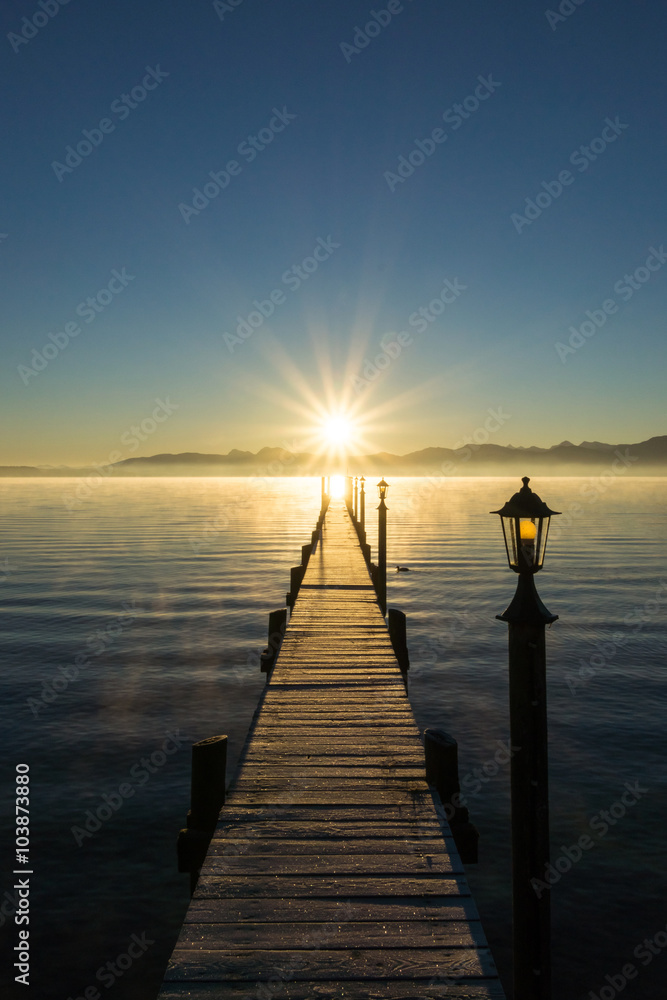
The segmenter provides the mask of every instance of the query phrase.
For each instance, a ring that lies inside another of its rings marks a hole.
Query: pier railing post
[[[228,736],[224,735],[205,739],[192,745],[191,802],[191,807],[187,817],[187,828],[180,831],[177,846],[179,872],[190,872],[190,886],[193,893],[213,833],[225,800],[227,748]]]

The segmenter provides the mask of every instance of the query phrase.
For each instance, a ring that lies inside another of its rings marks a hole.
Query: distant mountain
[[[599,442],[583,442],[578,446],[566,440],[549,448],[471,443],[459,449],[430,447],[401,456],[385,452],[350,459],[347,468],[350,474],[462,476],[505,475],[590,475],[604,473],[638,475],[667,475],[667,434],[634,444],[606,444]],[[266,447],[255,453],[234,449],[225,455],[190,452],[175,454],[169,453],[125,459],[107,467],[87,468],[9,466],[0,468],[0,476],[8,477],[159,476],[272,476],[319,475],[332,471],[322,457],[306,453],[292,453],[280,447]]]

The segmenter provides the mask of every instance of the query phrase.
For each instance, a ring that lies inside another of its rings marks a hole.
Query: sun
[[[354,430],[353,425],[350,419],[344,415],[331,415],[323,422],[321,430],[324,441],[330,446],[337,448],[343,448],[350,444],[354,435]]]

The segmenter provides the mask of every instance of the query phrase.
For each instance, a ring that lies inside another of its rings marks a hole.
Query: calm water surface
[[[258,665],[270,611],[283,606],[291,566],[296,564],[318,516],[320,483],[314,479],[144,479],[103,482],[75,512],[63,506],[64,480],[0,480],[0,681],[2,701],[3,819],[0,933],[5,961],[17,939],[12,917],[13,771],[17,762],[31,765],[33,996],[47,1000],[81,996],[100,968],[126,952],[133,934],[152,944],[120,978],[104,981],[114,1000],[153,1000],[188,903],[187,877],[176,872],[175,839],[189,806],[190,744],[208,736],[229,733],[231,776],[264,681]],[[660,998],[667,973],[667,948],[647,961],[633,951],[667,926],[665,660],[667,589],[667,523],[664,479],[544,479],[531,484],[553,508],[571,513],[555,520],[544,570],[537,580],[544,603],[561,619],[546,633],[548,650],[552,859],[587,832],[594,844],[552,889],[555,1000],[588,1000],[630,961],[639,972],[623,991],[628,1000]],[[509,769],[493,760],[508,732],[506,626],[493,618],[509,604],[517,580],[507,567],[498,519],[490,516],[521,484],[509,479],[394,479],[389,493],[388,561],[411,567],[411,574],[389,574],[388,602],[407,613],[411,659],[410,698],[420,728],[443,727],[458,739],[461,775],[472,818],[481,832],[480,863],[467,873],[500,971],[509,987]],[[85,836],[85,820],[108,800],[117,808],[92,836]],[[639,787],[637,803],[615,818],[626,782]]]

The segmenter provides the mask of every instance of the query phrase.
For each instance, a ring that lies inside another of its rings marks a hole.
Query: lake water
[[[228,733],[232,774],[264,681],[258,665],[271,611],[284,606],[291,565],[296,565],[319,512],[319,479],[148,479],[105,481],[73,512],[62,502],[67,480],[0,480],[0,691],[2,703],[3,819],[0,931],[5,976],[17,938],[12,904],[14,767],[30,764],[32,996],[45,1000],[81,997],[94,984],[115,1000],[153,1000],[188,903],[188,876],[176,872],[175,839],[189,806],[190,743],[212,735]],[[667,973],[667,862],[663,844],[667,818],[666,717],[667,479],[540,479],[530,483],[552,508],[568,513],[553,521],[544,570],[536,577],[541,598],[560,619],[547,631],[552,861],[588,832],[594,844],[552,888],[554,1000],[588,1000],[631,962],[638,972],[622,993],[630,1000],[659,998]],[[388,603],[406,612],[411,659],[410,698],[419,727],[443,727],[459,741],[460,772],[472,819],[480,831],[480,862],[467,873],[501,974],[509,986],[510,948],[509,768],[493,759],[508,734],[507,627],[495,619],[512,598],[517,578],[508,570],[497,510],[521,484],[513,479],[393,479],[388,498],[388,563],[410,566],[410,573],[388,575]],[[96,971],[126,952],[135,934],[145,950],[119,978],[107,971],[101,986]],[[105,805],[105,796],[118,807],[92,836],[85,829],[87,814]],[[369,536],[375,555],[375,497],[367,503]],[[627,782],[636,789],[633,805],[617,806]]]

